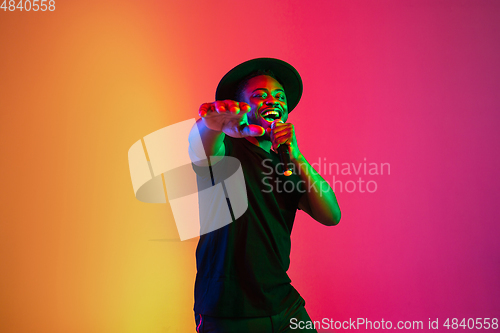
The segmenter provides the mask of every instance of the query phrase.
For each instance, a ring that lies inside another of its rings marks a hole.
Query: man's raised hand
[[[252,124],[248,125],[247,114],[251,108],[247,103],[228,100],[216,101],[212,103],[205,103],[200,106],[199,114],[205,126],[212,130],[222,132],[232,137],[238,138],[250,136],[262,136],[265,132],[263,127]]]

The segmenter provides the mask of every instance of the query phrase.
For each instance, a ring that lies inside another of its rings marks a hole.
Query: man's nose
[[[271,97],[265,102],[267,106],[278,107],[279,105],[279,101],[273,97]]]

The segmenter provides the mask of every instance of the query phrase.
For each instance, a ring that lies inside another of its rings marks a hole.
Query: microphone
[[[291,162],[290,155],[289,157],[288,145],[286,144],[280,144],[278,148],[277,147],[277,151],[280,161],[283,165],[284,173],[282,173],[286,176],[291,176],[292,172],[289,167],[289,165]],[[274,129],[275,125],[276,122],[280,122],[282,123],[284,122],[280,119],[275,121],[271,124],[271,128]]]
[[[277,150],[278,150],[278,154],[281,162],[284,166],[284,175],[289,177],[292,173],[288,166],[291,162],[288,149],[288,145],[286,144],[280,144],[280,145]]]

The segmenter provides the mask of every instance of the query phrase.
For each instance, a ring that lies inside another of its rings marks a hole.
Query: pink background
[[[195,242],[150,241],[152,234],[168,238],[176,233],[169,205],[144,204],[134,199],[126,153],[132,144],[150,132],[196,116],[200,103],[212,101],[218,80],[233,66],[254,57],[276,57],[293,64],[301,74],[304,84],[303,98],[288,120],[295,124],[300,149],[310,162],[345,163],[390,163],[390,175],[338,175],[321,171],[326,180],[376,181],[375,193],[336,191],[343,216],[339,226],[327,228],[299,212],[293,233],[290,278],[307,302],[306,308],[314,320],[361,318],[372,320],[421,320],[427,329],[428,319],[465,318],[500,318],[500,235],[498,201],[499,178],[500,2],[494,1],[190,1],[56,1],[56,12],[0,12],[0,59],[2,184],[0,222],[0,332],[194,332],[193,298]]]

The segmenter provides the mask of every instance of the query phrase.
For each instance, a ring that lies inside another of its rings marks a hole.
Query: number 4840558
[[[464,329],[492,329],[496,330],[499,326],[498,319],[496,318],[467,318],[469,319],[464,318],[460,321],[456,318],[452,318],[450,322],[450,318],[447,318],[443,326],[449,329],[457,329],[460,327]]]
[[[30,10],[37,11],[55,11],[55,0],[21,0],[16,4],[16,0],[4,0],[0,8],[5,11],[9,10],[10,11],[17,11],[15,10],[24,11],[32,11]]]

